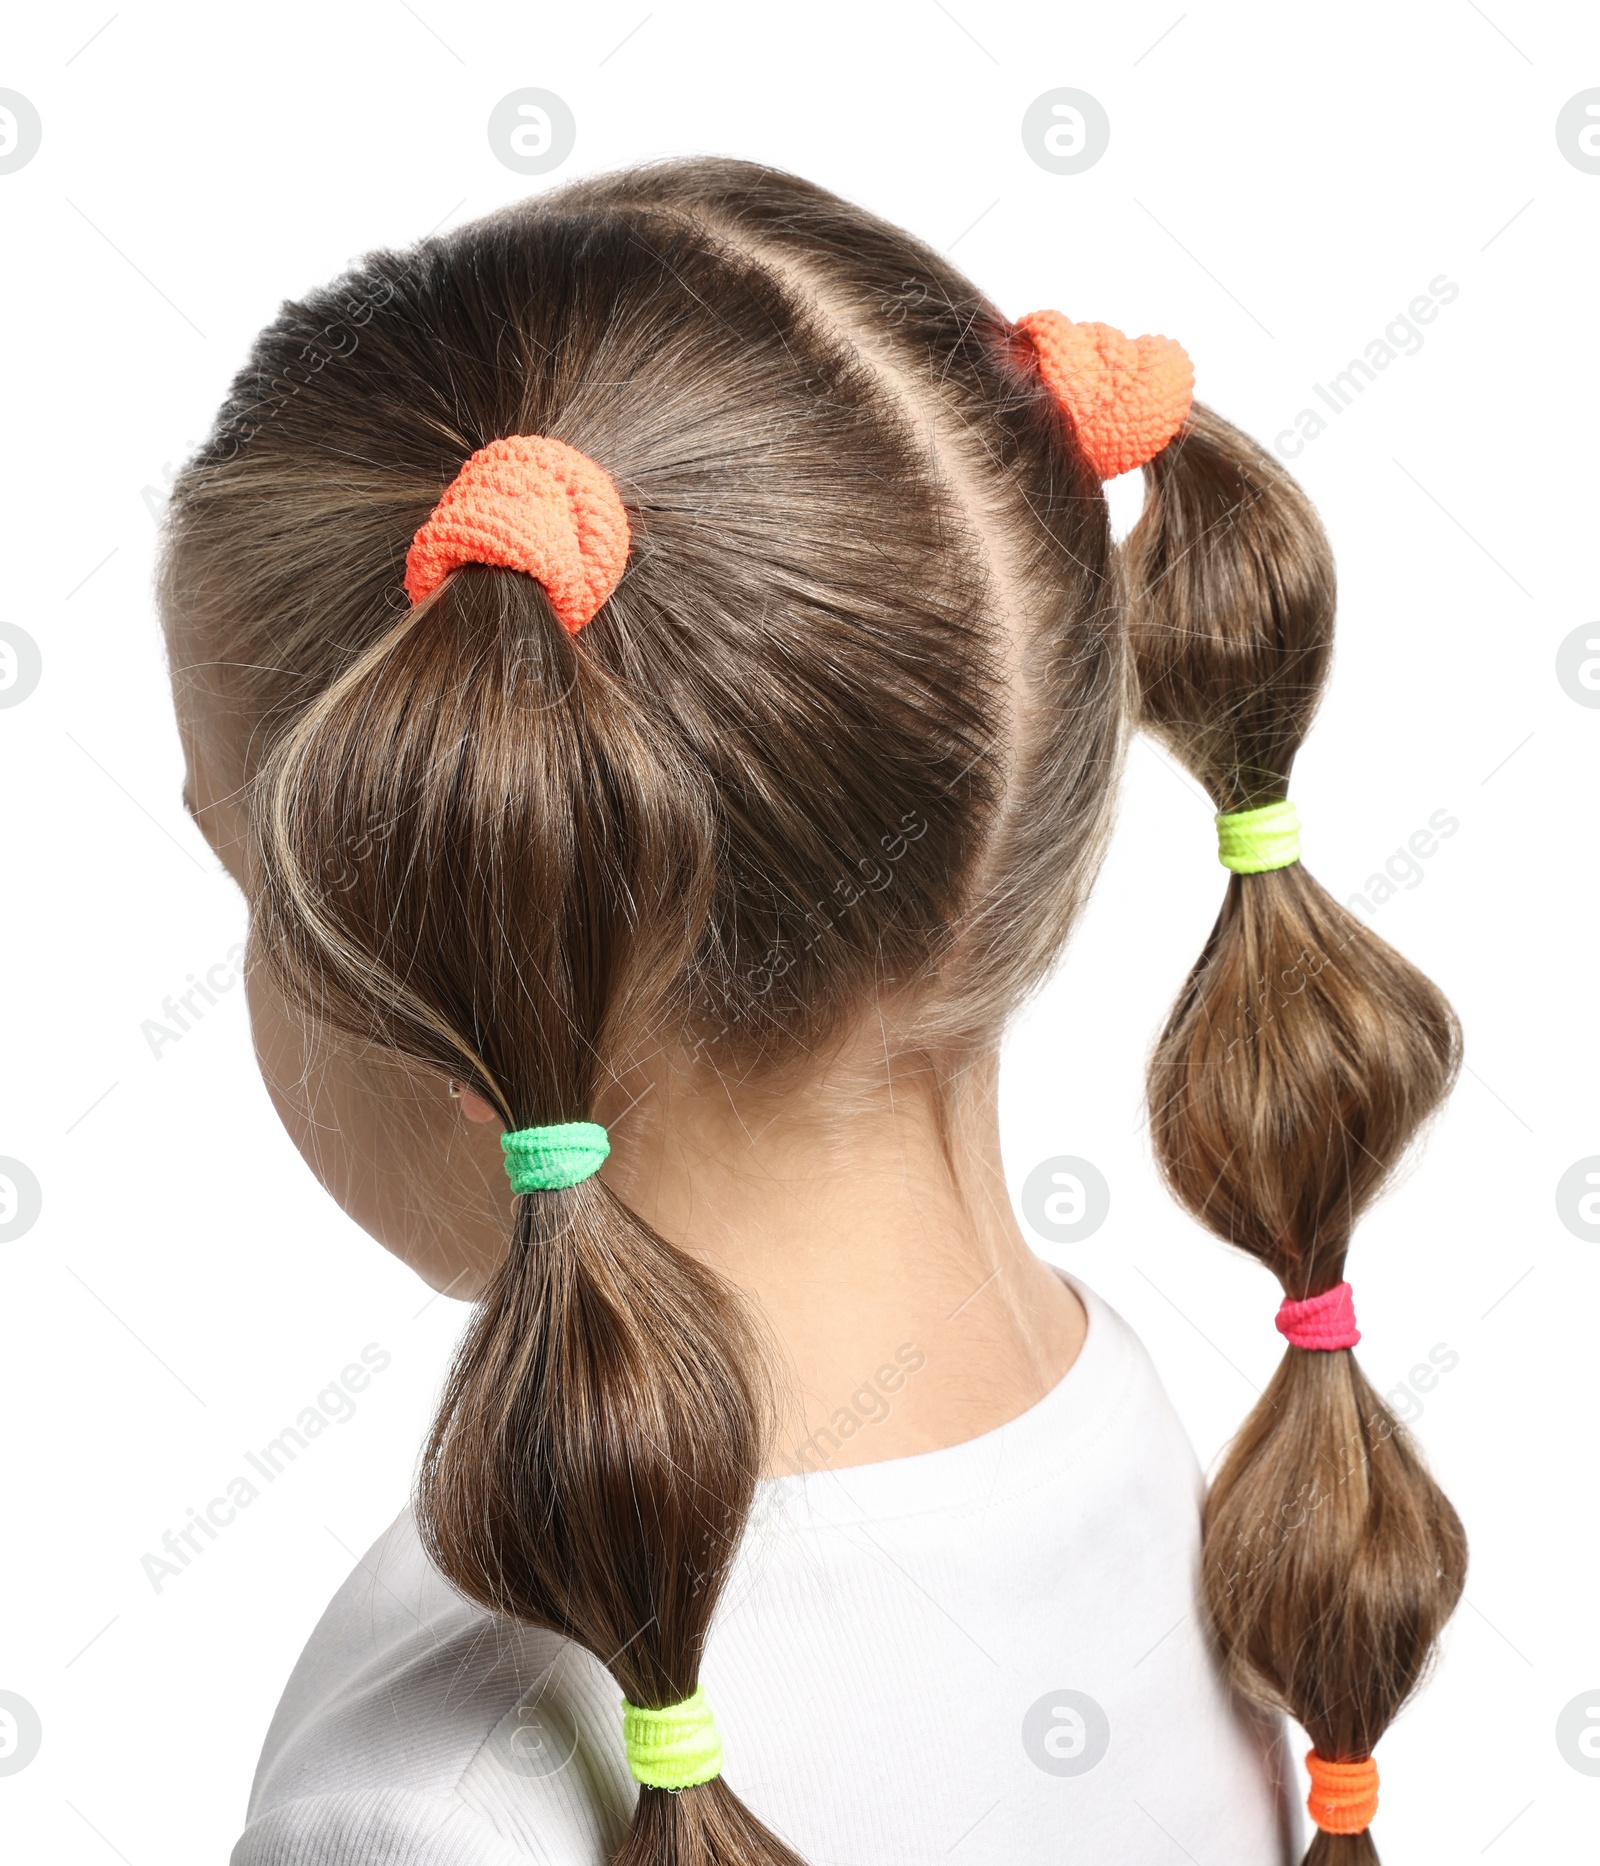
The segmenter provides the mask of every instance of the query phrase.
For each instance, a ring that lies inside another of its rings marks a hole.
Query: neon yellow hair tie
[[[1220,862],[1235,873],[1247,874],[1264,872],[1290,866],[1300,859],[1300,828],[1297,808],[1292,801],[1285,799],[1249,811],[1217,814],[1218,852]]]
[[[639,1707],[622,1698],[623,1730],[629,1769],[635,1780],[646,1786],[675,1791],[703,1784],[719,1776],[723,1765],[723,1747],[703,1685],[697,1686],[691,1696],[676,1704],[658,1709]]]
[[[515,1194],[572,1187],[594,1176],[610,1152],[606,1128],[592,1122],[571,1122],[504,1132],[501,1137],[507,1173]]]

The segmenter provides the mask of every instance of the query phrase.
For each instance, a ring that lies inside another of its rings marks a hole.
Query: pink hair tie
[[[1332,1351],[1354,1347],[1362,1338],[1356,1325],[1351,1284],[1342,1281],[1329,1289],[1302,1301],[1284,1297],[1277,1312],[1274,1324],[1292,1345],[1308,1351]]]

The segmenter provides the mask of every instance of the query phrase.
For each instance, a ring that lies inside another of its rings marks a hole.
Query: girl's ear
[[[491,1106],[471,1090],[452,1080],[449,1085],[449,1092],[460,1104],[461,1110],[467,1120],[481,1124],[496,1121],[499,1117]]]

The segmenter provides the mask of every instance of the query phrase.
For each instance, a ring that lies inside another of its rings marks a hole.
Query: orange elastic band
[[[630,530],[626,513],[611,477],[590,458],[561,441],[541,436],[511,436],[491,442],[470,456],[415,536],[407,554],[405,588],[414,606],[432,593],[451,572],[463,564],[475,563],[521,570],[541,583],[561,624],[574,633],[594,617],[619,582],[630,551]]]
[[[1317,1828],[1333,1834],[1350,1835],[1364,1831],[1371,1823],[1378,1806],[1378,1770],[1372,1756],[1346,1762],[1327,1761],[1312,1750],[1307,1753],[1306,1764],[1312,1784],[1306,1807]]]
[[[1161,451],[1182,427],[1193,401],[1194,373],[1190,359],[1180,344],[1168,337],[1145,335],[1132,340],[1113,327],[1100,323],[1076,324],[1051,309],[1025,315],[1015,327],[1032,341],[1045,382],[1073,420],[1078,437],[1098,475],[1105,480],[1143,465]]]

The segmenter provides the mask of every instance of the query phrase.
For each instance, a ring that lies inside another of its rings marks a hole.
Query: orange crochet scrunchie
[[[406,560],[405,588],[413,604],[423,601],[457,566],[474,563],[517,569],[540,581],[561,624],[573,634],[593,618],[619,582],[629,554],[631,528],[611,476],[587,456],[563,442],[544,436],[509,436],[492,442],[470,455],[412,541]]]
[[[1076,324],[1051,309],[1023,316],[1015,327],[1033,342],[1042,376],[1060,404],[1067,410],[1092,465],[1102,479],[1112,478],[1147,462],[1163,449],[1183,425],[1193,401],[1194,373],[1188,354],[1174,339],[1147,335],[1132,339],[1103,323]]]
[[[1346,1762],[1326,1761],[1313,1750],[1307,1752],[1306,1763],[1312,1784],[1306,1807],[1318,1829],[1341,1836],[1359,1833],[1369,1827],[1378,1807],[1378,1770],[1372,1756]]]

